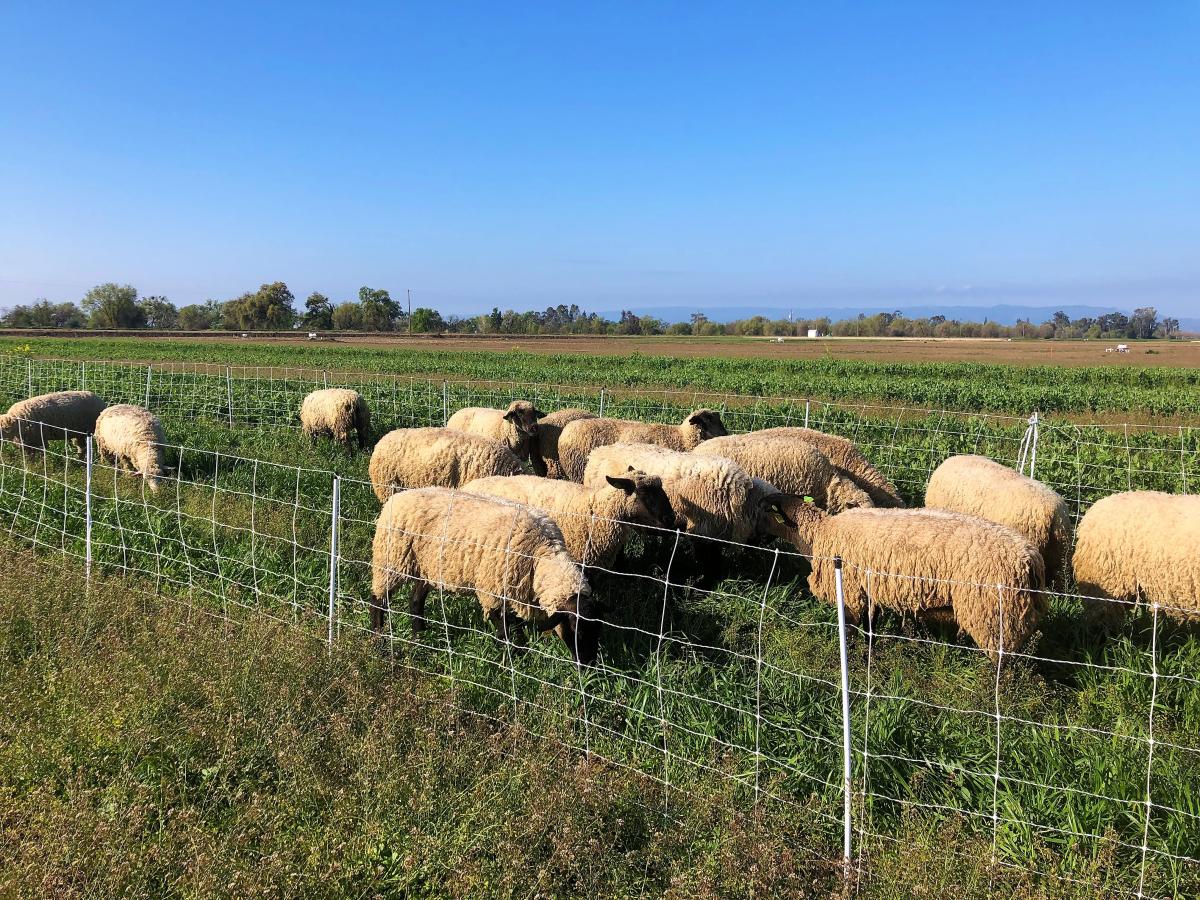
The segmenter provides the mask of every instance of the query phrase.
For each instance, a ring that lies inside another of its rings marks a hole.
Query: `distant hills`
[[[893,307],[878,306],[866,307],[826,307],[807,305],[793,307],[719,306],[700,304],[694,307],[671,306],[657,307],[634,306],[634,311],[640,315],[649,315],[668,322],[688,321],[693,312],[703,312],[711,321],[723,323],[758,315],[773,319],[785,319],[791,314],[794,319],[810,319],[827,316],[832,320],[855,318],[861,313],[868,315],[880,312],[892,312],[898,309],[907,317],[920,319],[939,314],[953,320],[982,322],[986,320],[1012,326],[1019,319],[1040,323],[1048,320],[1060,309],[1073,319],[1084,317],[1094,318],[1113,311],[1132,312],[1115,306],[1097,306],[1070,304],[1055,306],[1034,306],[1012,305],[972,306],[907,305],[900,303]],[[1200,319],[1180,319],[1183,329],[1200,330]],[[619,318],[621,310],[601,310],[598,314],[613,319]]]

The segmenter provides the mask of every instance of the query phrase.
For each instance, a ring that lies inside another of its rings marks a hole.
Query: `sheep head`
[[[514,451],[519,457],[528,452],[528,448],[537,434],[538,428],[537,420],[546,415],[534,407],[529,401],[519,400],[511,402],[503,417],[515,430],[517,439]]]
[[[840,474],[833,474],[826,489],[826,508],[829,513],[836,514],[849,509],[865,507],[871,507],[875,505],[868,494],[850,479]]]
[[[677,521],[669,499],[663,489],[661,479],[656,476],[649,475],[631,466],[625,476],[605,476],[609,485],[623,492],[633,500],[632,508],[624,518],[627,522],[672,530],[677,527]]]
[[[591,665],[595,660],[598,650],[599,622],[591,588],[578,565],[564,555],[544,558],[535,564],[534,583],[539,605],[548,615],[536,626],[538,631],[554,630],[571,651],[574,658],[581,665]]]
[[[728,432],[723,423],[719,413],[713,410],[702,408],[691,413],[683,422],[681,428],[687,438],[688,449],[692,449],[698,444],[706,440],[716,437],[726,436]]]

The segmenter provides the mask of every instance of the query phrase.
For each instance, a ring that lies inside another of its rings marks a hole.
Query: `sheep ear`
[[[533,411],[534,418],[539,419],[544,418],[547,414],[535,408]]]
[[[515,421],[517,417],[516,411],[510,410],[504,414],[503,418],[508,421]]]
[[[779,493],[766,498],[765,505],[768,516],[778,524],[793,528],[797,527],[797,522],[789,513],[789,503],[802,502],[800,498],[794,495]],[[812,498],[804,498],[810,503]]]
[[[564,611],[559,611],[551,615],[536,626],[536,630],[541,633],[552,630],[562,624],[566,623],[570,618],[570,614]]]
[[[606,476],[607,482],[613,487],[623,491],[627,494],[633,494],[636,490],[636,486],[633,479],[624,478],[620,478],[612,476]]]

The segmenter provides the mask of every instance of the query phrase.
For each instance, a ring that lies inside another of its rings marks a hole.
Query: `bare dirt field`
[[[471,336],[412,337],[391,335],[336,337],[339,344],[425,349],[500,351],[520,350],[535,353],[640,354],[657,356],[751,358],[787,360],[827,357],[885,363],[948,362],[972,362],[1015,365],[1200,367],[1200,341],[1151,341],[1131,343],[1129,353],[1104,352],[1116,342],[1088,341],[1012,341],[988,339],[790,338],[780,342],[767,338],[571,337]],[[213,335],[215,339],[231,340],[231,334]]]

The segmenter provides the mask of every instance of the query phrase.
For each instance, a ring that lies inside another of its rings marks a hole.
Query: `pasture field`
[[[754,358],[729,357],[721,350],[729,341],[699,345],[714,348],[711,355],[683,357],[639,354],[640,343],[619,340],[601,345],[621,353],[576,352],[544,353],[534,341],[520,351],[482,352],[467,344],[441,351],[441,342],[431,339],[405,346],[327,343],[260,343],[227,339],[187,341],[140,338],[0,338],[0,354],[29,353],[35,356],[82,360],[128,360],[267,367],[325,369],[347,372],[586,386],[662,388],[700,392],[835,400],[978,412],[1100,414],[1117,421],[1167,418],[1193,422],[1200,409],[1200,359],[1191,359],[1189,366],[1149,367],[1124,363],[1124,358],[1141,362],[1139,354],[1123,358],[1121,364],[1063,367],[1047,356],[1045,365],[1002,365],[979,362],[877,362],[824,356],[794,359],[765,358],[770,343],[747,342],[757,349]]]
[[[358,386],[375,411],[375,429],[441,423],[446,410],[528,396],[544,409],[600,402],[587,383],[607,383],[605,415],[677,422],[696,404],[722,405],[731,431],[801,422],[853,438],[914,505],[935,465],[952,453],[979,452],[1015,466],[1027,428],[1020,400],[1063,394],[1071,412],[1118,402],[1105,373],[991,369],[822,363],[807,370],[749,361],[689,361],[695,382],[662,361],[239,345],[219,359],[212,345],[66,341],[32,347],[75,361],[0,357],[0,387],[8,402],[37,391],[89,387],[113,402],[145,402],[164,418],[172,476],[156,494],[112,468],[87,466],[59,443],[31,458],[0,447],[0,525],[19,560],[0,580],[7,717],[8,750],[0,751],[0,820],[0,870],[150,893],[200,890],[207,873],[183,868],[184,847],[231,848],[217,893],[286,882],[288,871],[392,892],[718,895],[793,892],[825,896],[841,882],[842,762],[837,613],[807,593],[805,561],[782,547],[705,546],[726,558],[728,576],[710,591],[695,586],[693,554],[667,536],[641,533],[619,572],[590,574],[608,605],[600,668],[580,673],[557,641],[541,638],[519,653],[487,633],[471,596],[430,595],[435,627],[412,639],[400,599],[382,653],[366,630],[370,545],[378,504],[365,481],[368,456],[302,440],[293,415],[304,392],[323,383]],[[1034,644],[997,667],[977,650],[897,619],[849,632],[855,883],[864,896],[908,896],[922,884],[935,896],[1195,895],[1200,892],[1200,635],[1146,610],[1109,635],[1087,625],[1068,578]],[[1076,518],[1100,496],[1133,487],[1187,492],[1200,480],[1200,436],[1193,427],[1091,427],[1050,419],[1038,431],[1036,474],[1066,497]],[[927,412],[762,397],[803,379],[870,392],[945,390],[967,413]],[[1196,371],[1141,370],[1122,410],[1177,415],[1195,410]],[[104,819],[133,864],[106,872],[87,833]],[[40,864],[31,847],[57,836],[63,853]],[[79,580],[90,521],[94,584]],[[284,365],[329,371],[224,370],[224,365]],[[97,363],[119,353],[160,366]],[[444,384],[426,373],[483,379]],[[100,636],[100,653],[87,654],[87,635]],[[54,789],[44,816],[31,812]],[[328,869],[340,846],[345,869]]]

